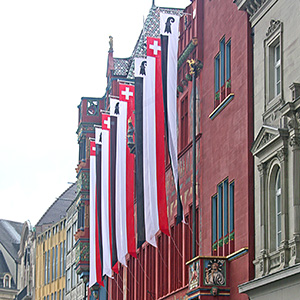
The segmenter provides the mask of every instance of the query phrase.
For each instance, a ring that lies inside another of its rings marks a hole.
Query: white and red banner
[[[165,180],[165,162],[164,141],[165,127],[163,122],[164,118],[163,92],[162,87],[161,60],[161,50],[160,39],[158,38],[147,37],[147,56],[155,58],[155,73],[151,76],[154,76],[155,86],[155,95],[154,93],[155,101],[155,139],[156,169],[156,178],[153,179],[157,182],[156,183],[157,205],[158,211],[159,227],[161,231],[168,235],[169,235],[169,229],[167,213],[166,193]]]
[[[96,208],[95,210],[96,202],[96,150],[95,141],[90,141],[90,258],[89,263],[90,277],[89,282],[91,287],[97,283],[97,272],[96,267],[97,269],[96,250]]]
[[[126,173],[125,177],[126,183],[126,221],[127,243],[127,249],[128,253],[134,257],[136,257],[136,245],[134,225],[134,167],[135,156],[134,158],[135,148],[134,135],[135,117],[134,113],[135,109],[134,105],[135,93],[135,87],[132,85],[124,83],[119,83],[119,100],[125,102],[127,110],[126,115],[126,119],[122,121],[122,123],[126,129],[125,135],[126,153],[126,168],[125,166]]]
[[[164,103],[165,123],[168,147],[175,186],[177,190],[177,224],[183,220],[183,212],[179,189],[178,163],[177,142],[177,70],[178,48],[179,26],[179,16],[161,13],[160,16],[161,49],[162,53],[161,55],[162,59],[162,73],[163,93]]]
[[[102,114],[102,150],[101,159],[102,163],[101,178],[101,218],[102,236],[103,258],[103,276],[106,275],[112,278],[112,274],[111,241],[111,219],[110,190],[110,115],[106,114]]]

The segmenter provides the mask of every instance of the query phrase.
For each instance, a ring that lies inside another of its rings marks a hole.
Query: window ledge
[[[234,93],[230,93],[214,110],[209,116],[210,119],[212,120],[227,106],[231,101],[234,97]]]

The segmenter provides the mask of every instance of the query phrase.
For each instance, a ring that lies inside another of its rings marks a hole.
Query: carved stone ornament
[[[277,156],[280,162],[284,162],[282,161],[286,160],[287,156],[287,151],[284,147],[283,149],[281,149],[277,152]]]
[[[261,260],[259,264],[260,268],[260,272],[263,272],[263,266],[264,264],[262,260]]]
[[[293,147],[300,147],[300,138],[295,136],[291,138],[290,142],[290,146]]]
[[[280,27],[281,23],[281,21],[280,20],[276,20],[272,19],[270,22],[270,25],[267,31],[266,36],[268,37]]]
[[[270,133],[265,133],[265,134],[261,140],[261,141],[258,147],[259,148],[263,147],[265,145],[271,140],[275,137],[275,135]]]
[[[265,164],[261,163],[262,164],[258,164],[257,167],[260,174],[261,175],[263,175],[265,170],[266,170],[266,168]]]

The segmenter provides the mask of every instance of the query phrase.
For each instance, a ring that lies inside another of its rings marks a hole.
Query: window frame
[[[283,23],[279,22],[277,28],[273,31],[267,33],[267,37],[264,41],[264,49],[265,75],[265,109],[268,110],[283,98],[283,73],[282,69],[283,61],[283,43],[282,24]],[[279,46],[279,55],[280,59],[276,60],[276,50]],[[276,70],[279,70],[279,81],[275,78],[277,77]],[[279,83],[279,90],[277,93],[277,88],[276,83]]]

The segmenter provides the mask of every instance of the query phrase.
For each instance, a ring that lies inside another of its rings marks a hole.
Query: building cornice
[[[250,17],[250,21],[252,24],[252,26],[256,24],[266,13],[278,0],[235,0],[233,1],[237,6],[239,10],[241,10],[246,11]]]
[[[299,274],[300,274],[300,264],[298,264],[291,267],[286,268],[277,272],[273,274],[267,275],[263,277],[252,280],[248,282],[242,284],[238,286],[239,290],[239,293],[247,293],[261,287],[265,287],[267,285],[286,278],[292,276]]]

